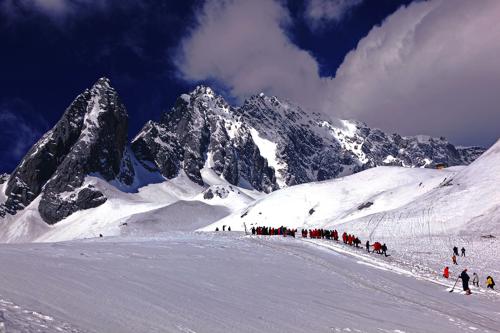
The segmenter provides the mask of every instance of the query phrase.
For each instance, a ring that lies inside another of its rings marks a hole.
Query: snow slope
[[[205,231],[213,231],[216,227],[224,224],[229,225],[235,230],[244,230],[244,223],[248,227],[255,225],[300,227],[311,228],[342,223],[387,210],[395,209],[415,200],[436,188],[445,178],[453,176],[457,171],[393,167],[376,167],[347,177],[321,182],[303,184],[276,191],[250,205],[246,208],[227,217],[203,229]],[[357,207],[372,201],[372,206],[362,209]]]
[[[7,320],[7,332],[15,332],[20,321],[19,316],[32,317],[34,312],[53,321],[39,324],[38,330],[17,330],[25,332],[205,332],[416,332],[420,333],[449,332],[498,332],[500,328],[499,298],[481,294],[468,297],[447,291],[449,283],[439,284],[416,279],[404,270],[391,270],[383,260],[371,260],[302,240],[278,237],[273,238],[245,237],[238,233],[174,233],[159,239],[99,239],[50,244],[0,244],[0,300],[0,305]],[[16,311],[12,306],[1,307],[13,303],[29,312]],[[62,322],[67,326],[55,325]]]
[[[391,235],[395,237],[407,236],[412,237],[424,235],[428,236],[460,234],[464,235],[471,234],[478,236],[491,234],[498,235],[500,228],[500,140],[484,154],[470,165],[446,177],[440,185],[424,195],[404,205],[398,209],[389,210],[361,218],[343,226],[362,234],[369,234],[374,237]]]
[[[79,211],[50,227],[43,221],[38,211],[39,198],[32,202],[26,209],[4,219],[0,231],[0,242],[48,242],[97,237],[101,234],[107,236],[130,235],[134,233],[142,235],[174,230],[192,231],[209,224],[245,206],[262,194],[230,185],[221,178],[207,177],[206,184],[215,184],[208,186],[201,186],[189,180],[183,172],[173,180],[157,179],[159,175],[149,174],[144,170],[136,175],[137,179],[129,187],[117,182],[109,183],[97,175],[87,177],[83,186],[92,186],[102,192],[108,199],[103,205],[92,209]],[[215,193],[225,193],[221,196],[216,195],[210,199],[204,197],[205,193],[210,190]],[[141,185],[144,178],[148,180],[145,185]]]
[[[477,234],[496,234],[500,229],[500,140],[482,156],[467,167],[440,170],[393,167],[377,167],[346,177],[327,181],[304,184],[276,191],[245,208],[201,230],[210,231],[223,224],[230,225],[235,230],[244,230],[244,224],[248,227],[255,225],[300,227],[309,228],[330,228],[337,227],[354,232],[364,237],[412,237],[446,235],[475,232]]]

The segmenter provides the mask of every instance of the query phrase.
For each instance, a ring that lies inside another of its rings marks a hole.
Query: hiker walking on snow
[[[449,278],[449,268],[447,265],[444,269],[443,273],[443,277],[447,279]]]
[[[387,257],[388,256],[387,253],[387,247],[385,243],[381,246],[382,254],[383,254]]]
[[[459,256],[458,249],[455,245],[453,248],[453,251],[454,255]]]
[[[472,279],[473,286],[479,287],[479,278],[477,274],[477,273],[474,272],[473,275],[473,281]]]
[[[370,245],[369,240],[367,240],[365,245],[366,247],[367,252],[370,253],[369,246],[370,248]]]
[[[453,264],[458,265],[456,258],[456,257],[455,253],[452,257]]]
[[[495,283],[492,277],[490,276],[488,276],[486,282],[487,288],[489,288],[493,290],[494,290]]]
[[[467,273],[467,269],[464,269],[460,275],[460,277],[462,280],[463,289],[467,295],[471,294],[471,292],[469,286],[469,282],[470,278],[468,274]]]
[[[464,257],[465,257],[465,253],[466,251],[464,247],[462,247],[461,250],[461,256]]]

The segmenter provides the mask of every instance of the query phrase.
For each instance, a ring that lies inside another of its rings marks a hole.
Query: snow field
[[[371,260],[326,247],[320,243],[280,237],[248,237],[236,232],[226,233],[198,233],[172,232],[157,238],[110,238],[59,243],[17,244],[3,244],[0,252],[1,272],[0,296],[5,300],[13,300],[23,307],[90,332],[327,332],[333,331],[372,332],[497,332],[500,328],[497,298],[466,296],[447,292],[446,287],[397,272],[383,259],[378,256]]]

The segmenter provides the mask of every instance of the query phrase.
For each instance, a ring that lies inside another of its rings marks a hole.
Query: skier
[[[458,250],[458,249],[455,245],[453,248],[453,252],[457,257],[459,255]]]
[[[455,253],[452,257],[453,264],[458,265],[456,258],[456,257]]]
[[[370,245],[369,240],[367,240],[365,245],[366,247],[367,252],[370,253],[369,246],[370,248]]]
[[[447,265],[444,269],[443,273],[443,277],[447,279],[449,278],[449,268]]]
[[[464,247],[462,247],[461,250],[461,256],[465,257],[465,253],[466,251]]]
[[[479,278],[477,274],[477,273],[474,272],[473,275],[473,281],[472,279],[473,286],[479,287]]]
[[[489,288],[493,290],[494,290],[495,283],[492,277],[490,276],[488,276],[486,282],[487,288]]]
[[[466,295],[470,295],[471,293],[470,289],[468,284],[470,279],[469,275],[467,273],[467,269],[464,269],[460,275],[460,277],[462,280],[463,290],[465,291]]]
[[[385,243],[384,243],[381,248],[382,252],[382,255],[383,253],[386,257],[388,256],[387,253],[387,247]]]

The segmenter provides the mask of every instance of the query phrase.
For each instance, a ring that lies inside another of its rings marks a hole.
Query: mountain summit
[[[149,120],[127,148],[127,111],[107,78],[101,78],[92,87],[76,97],[57,124],[32,147],[11,175],[1,175],[0,216],[14,214],[31,204],[35,205],[42,219],[49,224],[53,224],[78,211],[102,205],[108,199],[102,190],[85,181],[88,176],[97,177],[119,187],[138,186],[137,168],[141,168],[140,172],[160,175],[168,181],[182,174],[198,186],[207,186],[207,179],[222,179],[230,184],[243,188],[268,193],[277,189],[298,184],[341,177],[380,165],[395,165],[407,167],[434,167],[438,162],[450,166],[470,163],[483,152],[482,148],[456,148],[445,139],[424,136],[406,137],[371,128],[360,121],[329,119],[320,114],[306,112],[300,107],[286,100],[261,94],[250,97],[239,107],[232,106],[209,87],[199,86],[189,93],[180,96],[171,110],[163,115],[159,122]],[[153,179],[141,173],[141,179]]]
[[[6,200],[4,204],[4,211],[12,214],[28,205],[40,195],[39,211],[42,217],[47,223],[52,224],[80,209],[94,208],[107,200],[102,193],[90,187],[81,187],[86,176],[90,174],[97,174],[109,181],[119,176],[121,163],[127,141],[127,126],[128,116],[124,106],[107,78],[101,78],[92,87],[76,97],[56,125],[39,140],[28,152],[9,178],[5,192]]]

